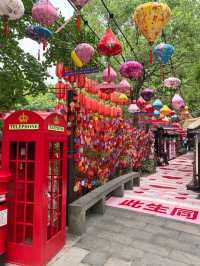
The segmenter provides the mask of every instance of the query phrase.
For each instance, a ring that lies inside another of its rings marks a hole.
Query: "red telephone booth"
[[[63,117],[59,114],[51,113],[24,111],[18,111],[11,114],[5,119],[3,135],[3,150],[2,165],[9,168],[11,172],[11,183],[8,196],[9,215],[8,216],[8,242],[7,261],[16,264],[32,266],[41,266],[46,264],[63,246],[65,242],[66,218],[66,179],[67,167],[66,162],[67,146],[66,123]]]

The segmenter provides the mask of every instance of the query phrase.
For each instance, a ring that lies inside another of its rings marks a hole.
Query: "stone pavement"
[[[47,265],[52,266],[113,266],[200,266],[200,226],[193,224],[181,222],[147,214],[140,213],[122,209],[108,207],[104,216],[92,215],[88,215],[87,229],[87,233],[79,238],[73,238],[69,235],[68,242],[63,250]]]

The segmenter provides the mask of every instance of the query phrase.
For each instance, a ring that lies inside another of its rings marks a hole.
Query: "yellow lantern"
[[[171,16],[171,11],[167,4],[160,3],[156,2],[149,2],[138,6],[135,11],[133,17],[133,19],[140,31],[145,37],[148,41],[150,45],[153,45],[156,39],[161,33],[161,32],[164,27],[168,22]]]
[[[160,111],[160,113],[164,116],[169,116],[171,112],[171,109],[166,105],[164,105]]]

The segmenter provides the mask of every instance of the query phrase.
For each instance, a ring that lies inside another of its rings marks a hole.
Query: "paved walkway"
[[[160,216],[183,221],[200,224],[200,201],[197,197],[198,193],[186,190],[186,185],[191,181],[193,174],[193,169],[192,165],[193,159],[193,154],[190,153],[182,156],[170,162],[169,166],[161,167],[157,169],[156,173],[142,178],[140,187],[126,192],[123,198],[112,197],[107,202],[108,205],[114,207],[123,208],[135,211],[154,214]]]
[[[186,184],[192,179],[192,154],[187,154],[170,162],[170,166],[158,168],[155,174],[143,178],[140,187],[136,188],[132,191],[127,191],[124,198],[112,198],[107,204],[118,208],[108,206],[105,216],[88,216],[87,233],[80,238],[72,239],[59,255],[48,265],[53,266],[139,266],[200,266],[200,227],[199,223],[200,203],[196,198],[197,194],[191,191],[186,191]],[[120,202],[126,202],[121,205]],[[172,218],[177,220],[168,219]]]
[[[87,233],[80,238],[74,239],[60,253],[48,266],[86,266],[90,265],[95,266],[200,266],[200,226],[198,225],[176,221],[152,215],[140,213],[122,209],[107,207],[105,216],[89,216]]]

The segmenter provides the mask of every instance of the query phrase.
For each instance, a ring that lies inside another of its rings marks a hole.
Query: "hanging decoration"
[[[155,110],[153,114],[156,118],[160,117],[160,111],[156,110]]]
[[[175,114],[171,116],[171,121],[174,122],[178,122],[179,119],[178,118],[177,114]]]
[[[180,79],[174,77],[170,77],[164,80],[164,86],[168,88],[171,88],[176,89],[180,87],[181,86],[181,82]]]
[[[33,19],[34,19],[39,23],[43,25],[50,26],[54,24],[54,22],[58,20],[59,16],[58,10],[54,7],[50,1],[51,0],[38,0],[38,2],[33,5],[32,11],[32,15]]]
[[[154,109],[159,110],[163,107],[163,105],[160,99],[156,99],[153,103],[153,105]]]
[[[46,28],[41,26],[36,25],[32,25],[27,28],[26,33],[27,37],[28,37],[33,40],[38,42],[40,44],[41,42],[43,46],[43,50],[44,52],[46,48],[48,43],[48,39],[49,39],[53,36],[53,32]],[[38,55],[39,57],[39,54]]]
[[[73,61],[76,66],[81,68],[82,67],[90,62],[95,52],[94,48],[89,44],[87,43],[81,43],[80,45],[79,43],[71,54],[71,57]]]
[[[117,88],[119,89],[117,90],[123,93],[127,93],[126,94],[130,95],[131,86],[127,80],[125,79],[123,79],[119,84]]]
[[[78,32],[80,32],[81,26],[81,9],[91,0],[70,0],[70,1],[77,9],[77,14],[76,27]]]
[[[154,48],[154,54],[157,60],[160,64],[161,74],[161,80],[164,81],[164,66],[168,63],[172,56],[174,52],[174,47],[172,45],[164,43],[162,43],[158,45]]]
[[[143,65],[140,63],[136,61],[127,61],[121,65],[120,68],[120,73],[122,77],[128,78],[132,80],[133,79],[138,80],[143,74]]]
[[[183,99],[180,95],[177,94],[176,93],[172,99],[172,104],[173,108],[177,110],[178,111],[183,108],[185,107],[185,103]]]
[[[167,24],[170,19],[171,15],[171,11],[168,5],[162,3],[154,2],[150,2],[139,5],[138,7],[137,7],[133,15],[133,19],[140,32],[141,32],[148,41],[151,46],[152,46],[161,33],[163,28]],[[150,54],[150,64],[152,64],[152,56],[153,52],[151,47]]]
[[[146,102],[144,99],[145,98],[139,97],[137,101],[137,103],[138,107],[142,110],[145,108]]]
[[[171,112],[171,109],[166,105],[165,105],[161,108],[160,113],[161,115],[165,116],[169,116]]]
[[[128,112],[132,114],[139,113],[140,111],[140,109],[136,103],[131,103],[133,104],[130,104],[128,108]]]
[[[117,77],[117,73],[115,71],[112,67],[109,68],[108,66],[103,72],[103,76],[102,76],[104,81],[107,82],[113,82],[115,81]]]
[[[56,65],[56,72],[55,72],[57,77],[60,79],[62,79],[64,76],[65,71],[65,67],[63,63],[59,63],[57,64]]]
[[[141,93],[141,95],[145,101],[150,101],[151,99],[154,95],[154,90],[150,88],[148,88],[144,89]]]
[[[0,3],[0,15],[2,18],[4,25],[4,34],[7,36],[9,32],[9,28],[8,23],[9,20],[16,20],[21,18],[24,14],[24,6],[22,1],[20,0],[11,0],[13,1],[7,0],[1,0]]]

